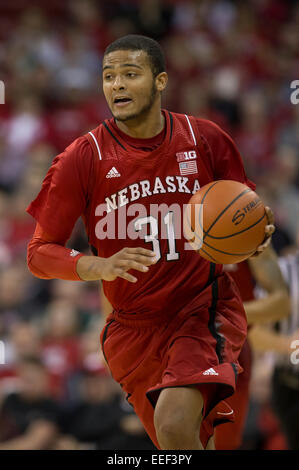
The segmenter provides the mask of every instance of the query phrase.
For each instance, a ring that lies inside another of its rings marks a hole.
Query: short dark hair
[[[112,52],[120,50],[141,50],[146,52],[149,58],[150,64],[154,77],[155,77],[162,72],[165,72],[166,68],[165,59],[163,51],[158,42],[148,37],[140,35],[130,34],[132,35],[127,35],[120,38],[111,43],[106,49],[104,53],[104,56]]]

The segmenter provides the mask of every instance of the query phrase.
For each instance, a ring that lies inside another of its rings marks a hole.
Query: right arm
[[[38,223],[34,235],[28,246],[28,255],[27,257],[29,270],[37,277],[45,279],[57,279],[91,281],[99,280],[112,281],[119,277],[133,283],[137,281],[136,277],[126,271],[133,269],[142,272],[147,272],[149,266],[155,263],[155,253],[149,250],[140,247],[132,248],[124,248],[108,258],[104,258],[79,254],[73,258],[71,255],[71,250],[64,247],[65,241],[60,240],[44,231]]]

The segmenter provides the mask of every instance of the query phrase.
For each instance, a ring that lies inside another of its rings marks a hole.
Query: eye
[[[110,80],[111,80],[112,76],[111,74],[108,74],[104,76],[104,80],[107,80],[105,81]]]
[[[132,78],[136,76],[137,74],[133,72],[128,72],[127,75],[129,78]]]

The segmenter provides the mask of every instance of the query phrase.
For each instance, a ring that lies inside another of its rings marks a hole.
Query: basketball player
[[[271,246],[258,257],[252,257],[248,260],[238,264],[230,265],[225,265],[224,269],[228,271],[235,281],[238,286],[244,304],[248,325],[261,325],[281,320],[289,315],[290,311],[290,305],[287,287],[284,281],[278,262],[277,256]],[[251,372],[251,365],[252,361],[250,344],[246,338],[238,360],[244,371],[238,378],[236,392],[226,400],[235,413],[235,421],[217,427],[215,434],[215,443],[216,449],[223,450],[233,450],[241,447],[244,427],[247,415],[249,399],[249,387]],[[264,297],[259,299],[255,299],[254,292],[255,282],[268,294]]]
[[[184,237],[174,238],[174,221],[171,205],[176,204],[181,208],[200,187],[214,180],[231,179],[255,187],[246,177],[240,155],[231,138],[213,123],[161,109],[161,95],[167,84],[164,56],[159,44],[149,38],[132,35],[118,39],[106,49],[103,60],[103,91],[113,117],[73,142],[64,152],[55,158],[39,194],[27,210],[37,221],[37,228],[28,250],[28,265],[33,274],[46,279],[57,278],[82,281],[103,280],[104,292],[114,309],[101,334],[103,353],[114,379],[120,383],[153,442],[159,449],[208,449],[213,447],[213,426],[219,420],[231,419],[232,413],[223,400],[234,392],[237,373],[241,371],[237,359],[246,336],[247,322],[238,290],[229,276],[222,272],[222,266],[210,263],[185,247]],[[94,256],[87,256],[64,247],[76,221],[82,215],[89,242]],[[267,207],[268,224],[265,229],[265,242],[257,249],[260,253],[269,245],[274,228],[272,211]],[[152,207],[161,204],[167,207],[161,219],[151,212]],[[194,163],[188,164],[191,155]],[[162,229],[167,236],[160,236]]]
[[[274,358],[274,367],[272,379],[271,396],[272,407],[280,423],[283,432],[286,438],[289,450],[299,450],[299,409],[298,405],[299,389],[299,371],[298,350],[299,328],[299,251],[279,258],[279,265],[289,290],[290,304],[290,315],[272,324],[270,328],[265,325],[257,325],[252,328],[250,332],[250,340],[257,351],[264,352],[271,351],[275,353]]]

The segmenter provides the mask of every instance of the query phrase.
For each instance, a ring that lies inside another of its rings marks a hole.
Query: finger
[[[126,272],[122,272],[124,273],[118,276],[119,277],[128,281],[132,283],[136,283],[138,279],[130,274]]]
[[[265,228],[265,233],[268,237],[269,236],[273,234],[275,230],[275,226],[273,225],[266,225]]]
[[[268,224],[274,225],[274,216],[273,212],[269,206],[266,206],[265,209],[266,215],[268,220]]]
[[[155,252],[154,252],[151,250],[146,249],[141,247],[136,247],[132,248],[126,248],[124,249],[125,253],[130,254],[138,254],[150,257],[152,257],[156,256]]]
[[[133,283],[137,282],[138,279],[132,275],[128,273],[121,268],[119,268],[115,270],[115,274],[118,275],[116,276],[122,278],[128,281]]]
[[[150,269],[148,267],[133,260],[121,260],[118,262],[118,266],[122,268],[122,269],[126,271],[132,269],[138,270],[138,271],[142,272],[146,272]]]
[[[253,257],[258,256],[264,251],[268,248],[268,247],[271,242],[271,238],[268,238],[264,243],[257,247],[256,252],[252,255],[251,256]]]
[[[142,264],[146,266],[148,266],[152,264],[155,264],[157,260],[156,259],[155,257],[150,256],[146,256],[139,254],[137,254],[129,253],[125,255],[125,259],[128,260],[132,260]]]
[[[271,242],[271,238],[267,238],[265,242],[257,248],[257,251],[260,252],[264,251],[270,244]]]

